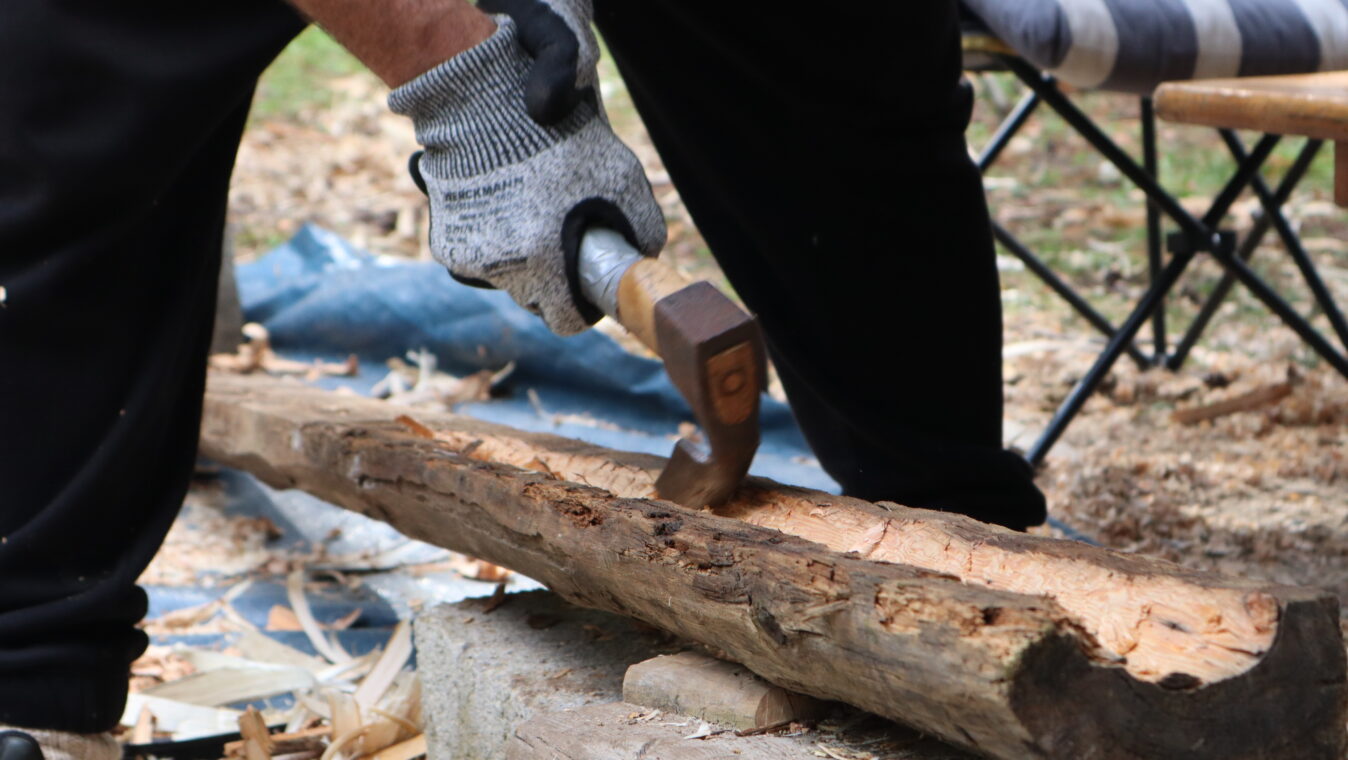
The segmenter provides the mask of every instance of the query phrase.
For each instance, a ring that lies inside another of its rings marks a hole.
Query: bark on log
[[[208,387],[202,453],[251,472],[275,487],[296,487],[391,524],[407,535],[487,559],[538,579],[574,603],[622,613],[719,649],[772,682],[794,691],[853,704],[998,758],[1340,758],[1348,700],[1337,600],[1332,594],[1187,571],[1162,561],[1002,530],[963,517],[854,500],[753,479],[716,515],[648,498],[661,458],[606,450],[573,440],[524,432],[456,416],[413,413],[388,404],[263,378],[214,376]]]

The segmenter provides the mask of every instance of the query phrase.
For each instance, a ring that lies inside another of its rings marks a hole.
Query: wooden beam
[[[386,522],[413,537],[487,559],[536,578],[572,602],[624,614],[712,646],[785,689],[853,704],[998,758],[1339,758],[1343,747],[1348,694],[1337,600],[1332,594],[1187,571],[1165,562],[1004,530],[954,515],[875,504],[752,479],[717,515],[645,498],[663,461],[448,415],[415,415],[388,404],[263,378],[216,376],[209,382],[202,438],[203,454],[250,471],[275,487],[296,487]]]
[[[1348,70],[1305,74],[1166,82],[1159,86],[1154,95],[1156,113],[1163,120],[1222,128],[1245,129],[1280,135],[1295,135],[1327,140],[1348,139]]]

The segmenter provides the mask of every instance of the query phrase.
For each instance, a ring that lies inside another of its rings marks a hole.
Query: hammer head
[[[764,341],[757,322],[710,284],[699,281],[660,299],[654,306],[656,336],[661,356],[671,381],[689,403],[705,440],[705,446],[683,438],[677,443],[667,465],[655,484],[660,497],[693,508],[716,506],[730,497],[744,478],[759,444],[759,400],[766,378]]]

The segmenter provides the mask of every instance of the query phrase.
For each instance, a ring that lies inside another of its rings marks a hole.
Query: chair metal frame
[[[1348,324],[1282,209],[1323,145],[1321,140],[1308,139],[1275,188],[1271,188],[1259,173],[1281,136],[1264,134],[1250,150],[1230,128],[1217,130],[1237,167],[1202,217],[1194,217],[1157,180],[1156,116],[1149,96],[1141,96],[1142,164],[1116,145],[1058,86],[1055,79],[999,44],[976,50],[1012,74],[1029,89],[1000,125],[976,159],[980,171],[986,172],[1041,105],[1047,105],[1145,194],[1149,285],[1120,326],[1115,326],[1050,269],[1035,253],[994,220],[994,238],[1108,339],[1105,347],[1057,410],[1046,429],[1025,454],[1031,465],[1041,466],[1048,453],[1121,356],[1126,354],[1140,367],[1180,368],[1236,282],[1245,286],[1333,368],[1348,379],[1348,355],[1313,326],[1247,264],[1271,228],[1278,235],[1344,349],[1348,351]],[[1164,305],[1168,294],[1198,253],[1207,253],[1224,268],[1223,276],[1173,347],[1167,337]],[[1243,239],[1219,226],[1234,202],[1248,188],[1253,190],[1262,210]],[[1147,352],[1134,342],[1143,324],[1152,324],[1152,344]],[[1178,231],[1162,238],[1162,217],[1177,225]],[[1162,244],[1170,254],[1167,262]]]

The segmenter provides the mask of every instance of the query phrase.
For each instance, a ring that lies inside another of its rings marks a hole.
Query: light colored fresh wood
[[[658,354],[659,350],[654,319],[654,307],[659,300],[689,285],[690,281],[675,269],[656,259],[649,258],[634,262],[624,274],[619,284],[618,297],[618,320],[645,345]]]
[[[786,690],[762,680],[742,666],[691,652],[660,656],[629,666],[623,680],[623,700],[629,703],[695,717],[742,730],[763,728],[791,721],[817,717],[821,707],[816,700]]]
[[[238,717],[242,713],[237,710],[202,706],[170,699],[148,696],[141,692],[128,694],[127,704],[120,722],[122,726],[133,727],[143,709],[148,707],[155,717],[157,731],[170,734],[176,739],[185,739],[231,732],[236,730]]]
[[[317,684],[313,674],[300,668],[246,666],[242,667],[224,667],[192,674],[179,679],[158,684],[143,691],[145,695],[205,706],[220,706],[259,699],[311,688]]]
[[[516,569],[578,604],[619,612],[720,650],[776,685],[821,698],[843,700],[996,758],[1340,758],[1347,699],[1343,645],[1332,594],[1187,571],[1160,561],[1003,530],[959,516],[876,504],[751,479],[718,515],[639,498],[665,460],[610,451],[566,439],[530,434],[451,415],[416,415],[430,439],[396,421],[397,407],[265,379],[216,376],[209,383],[203,427],[203,453],[223,463],[246,468],[276,487],[297,487],[393,525],[408,535]]]
[[[243,657],[252,661],[301,668],[315,674],[319,673],[330,666],[327,662],[282,643],[265,634],[255,631],[246,631],[239,636],[234,645]]]
[[[271,760],[272,742],[270,732],[260,712],[254,708],[250,707],[239,717],[238,723],[244,757],[248,760]]]
[[[330,711],[333,742],[335,744],[341,739],[355,736],[364,725],[364,720],[361,708],[352,695],[336,690],[331,690],[326,693]]]
[[[155,717],[148,705],[143,705],[137,718],[131,734],[130,740],[132,744],[146,744],[153,741],[155,729]]]
[[[409,760],[426,755],[427,751],[427,740],[425,734],[419,734],[414,737],[382,750],[370,756],[369,760]]]
[[[367,711],[376,706],[409,659],[412,653],[412,640],[410,623],[402,619],[396,627],[374,667],[369,674],[364,678],[354,694],[355,701],[359,704],[362,710]]]
[[[1223,128],[1245,129],[1274,134],[1303,136],[1328,140],[1348,140],[1348,71],[1296,75],[1197,80],[1164,83],[1154,92],[1156,114],[1164,120]]]
[[[305,571],[301,567],[291,572],[287,578],[287,596],[293,612],[306,636],[319,654],[335,664],[348,663],[353,659],[336,640],[327,637],[313,615],[303,588]]]
[[[310,753],[317,755],[322,753],[331,734],[331,726],[319,726],[290,733],[270,734],[266,737],[268,750],[275,760],[292,755]],[[252,736],[225,744],[225,754],[230,757],[235,757],[245,755],[247,742],[256,738]]]

